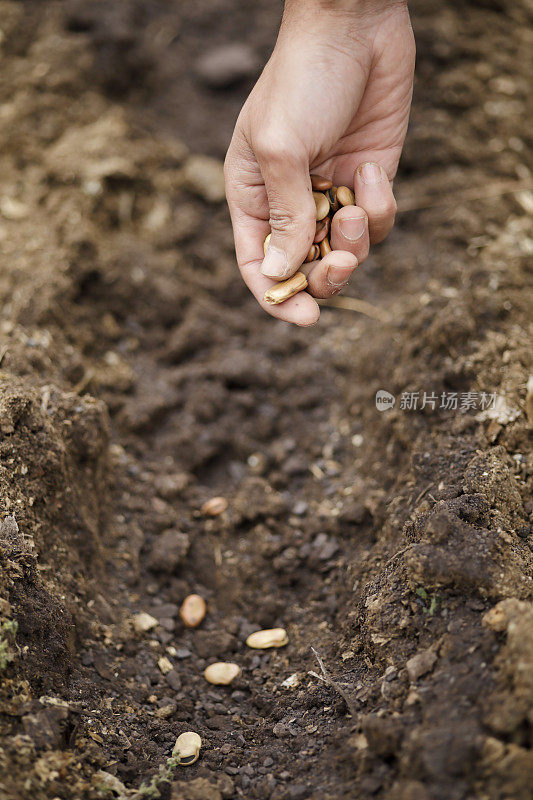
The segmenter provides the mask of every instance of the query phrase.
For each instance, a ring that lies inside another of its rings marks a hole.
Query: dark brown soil
[[[528,1],[412,2],[419,56],[413,117],[398,185],[400,209],[396,230],[359,270],[347,295],[377,306],[386,322],[346,309],[324,306],[319,326],[300,331],[261,313],[237,277],[227,208],[188,191],[184,167],[193,152],[221,158],[255,71],[224,90],[206,87],[194,65],[203,54],[227,42],[247,41],[261,63],[272,47],[281,9],[276,1],[66,0],[59,2],[0,2],[3,35],[0,83],[0,297],[0,486],[0,798],[33,800],[157,796],[133,791],[156,776],[181,731],[194,730],[204,739],[200,760],[158,787],[165,800],[377,798],[392,800],[529,800],[533,783],[533,650],[532,455],[525,411],[526,383],[531,371],[532,144],[527,102],[531,81],[531,11]],[[496,410],[402,409],[404,392],[448,393],[497,395]],[[251,651],[243,643],[251,630],[285,626],[291,641],[280,651]],[[206,597],[209,613],[199,630],[184,630],[177,609],[192,590]],[[209,686],[201,673],[213,660],[235,660],[244,672],[230,688]],[[218,494],[229,499],[228,512],[209,520],[198,511],[205,500]],[[131,618],[145,610],[161,623],[145,635],[135,634]],[[381,388],[397,395],[394,410],[377,411],[374,394]],[[311,647],[320,654],[331,681],[325,681]],[[165,676],[157,664],[164,655],[173,667]]]

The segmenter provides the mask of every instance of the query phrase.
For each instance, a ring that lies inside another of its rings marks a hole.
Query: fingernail
[[[339,222],[340,231],[345,238],[351,241],[356,241],[364,234],[367,223],[366,215],[361,217],[354,217],[342,218]]]
[[[262,274],[271,278],[282,278],[289,274],[290,270],[288,264],[286,253],[275,246],[269,245],[266,252],[265,257],[262,263],[261,270]]]
[[[331,286],[337,287],[341,287],[345,285],[349,279],[353,271],[354,267],[338,266],[332,266],[328,268],[326,275],[327,281]]]
[[[386,179],[386,174],[384,169],[377,164],[371,162],[367,162],[358,167],[359,174],[364,183],[370,185],[374,185]]]

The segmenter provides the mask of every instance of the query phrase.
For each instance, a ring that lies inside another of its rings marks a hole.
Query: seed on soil
[[[229,662],[218,662],[208,666],[204,672],[204,677],[209,683],[217,685],[228,685],[236,678],[241,675],[242,671],[239,665]]]
[[[320,255],[320,247],[316,244],[312,244],[306,257],[304,263],[312,262],[318,259]]]
[[[329,241],[327,237],[326,237],[321,241],[320,246],[320,254],[321,258],[323,258],[330,252],[332,252],[332,249],[330,245]]]
[[[263,247],[265,255],[269,245],[271,237],[271,233],[269,233],[266,237],[264,241],[264,247]]]
[[[218,496],[210,499],[203,504],[201,508],[201,514],[208,516],[217,516],[225,511],[228,507],[228,500],[224,497]]]
[[[180,609],[180,617],[187,628],[196,628],[202,621],[206,614],[207,608],[205,600],[199,594],[191,594],[185,598]]]
[[[324,192],[332,187],[332,181],[322,176],[315,174],[311,174],[310,177],[313,191]]]
[[[307,287],[308,283],[306,275],[302,272],[298,272],[286,281],[280,282],[273,286],[264,293],[264,301],[271,305],[276,305],[281,303],[293,296]]]
[[[183,732],[177,739],[172,752],[172,756],[177,757],[179,765],[191,765],[198,759],[202,742],[200,736],[195,732]]]
[[[289,640],[286,630],[282,628],[275,628],[273,629],[269,629],[257,631],[249,635],[245,642],[247,646],[254,649],[263,649],[279,647],[287,645]]]
[[[336,198],[338,202],[341,206],[355,205],[355,197],[352,191],[348,187],[344,186],[337,187]]]
[[[313,191],[313,197],[315,202],[316,210],[316,220],[319,221],[325,218],[328,214],[330,209],[330,205],[328,200],[325,194],[318,192]]]
[[[146,612],[141,612],[133,617],[133,624],[135,632],[140,634],[145,633],[151,630],[159,625],[159,621]]]

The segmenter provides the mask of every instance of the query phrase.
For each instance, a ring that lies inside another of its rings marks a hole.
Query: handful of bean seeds
[[[311,182],[316,209],[316,226],[314,240],[303,264],[310,264],[332,251],[328,236],[332,219],[335,213],[341,206],[354,205],[355,199],[353,192],[346,186],[334,187],[330,179],[311,173]],[[280,282],[266,291],[264,295],[264,301],[271,305],[278,305],[306,288],[308,284],[306,272],[304,265],[289,279]],[[264,243],[265,253],[271,238],[268,233]]]

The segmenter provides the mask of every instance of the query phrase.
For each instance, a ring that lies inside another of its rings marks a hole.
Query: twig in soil
[[[383,310],[366,301],[355,298],[338,296],[320,300],[319,303],[322,306],[337,308],[344,310],[353,311],[385,323],[390,322],[391,318],[389,314]]]
[[[468,201],[482,200],[486,198],[496,198],[508,194],[519,192],[533,188],[533,183],[531,179],[517,181],[513,180],[499,181],[472,188],[461,192],[460,198],[461,202]],[[420,210],[452,204],[457,204],[458,199],[457,192],[453,191],[440,195],[431,195],[419,198],[405,198],[398,203],[398,209],[400,213]]]
[[[326,669],[323,661],[320,655],[312,645],[311,649],[316,658],[323,676],[324,682],[332,687],[344,701],[349,712],[353,719],[356,719],[357,715],[357,711],[353,702],[352,701],[338,683],[334,680]]]

